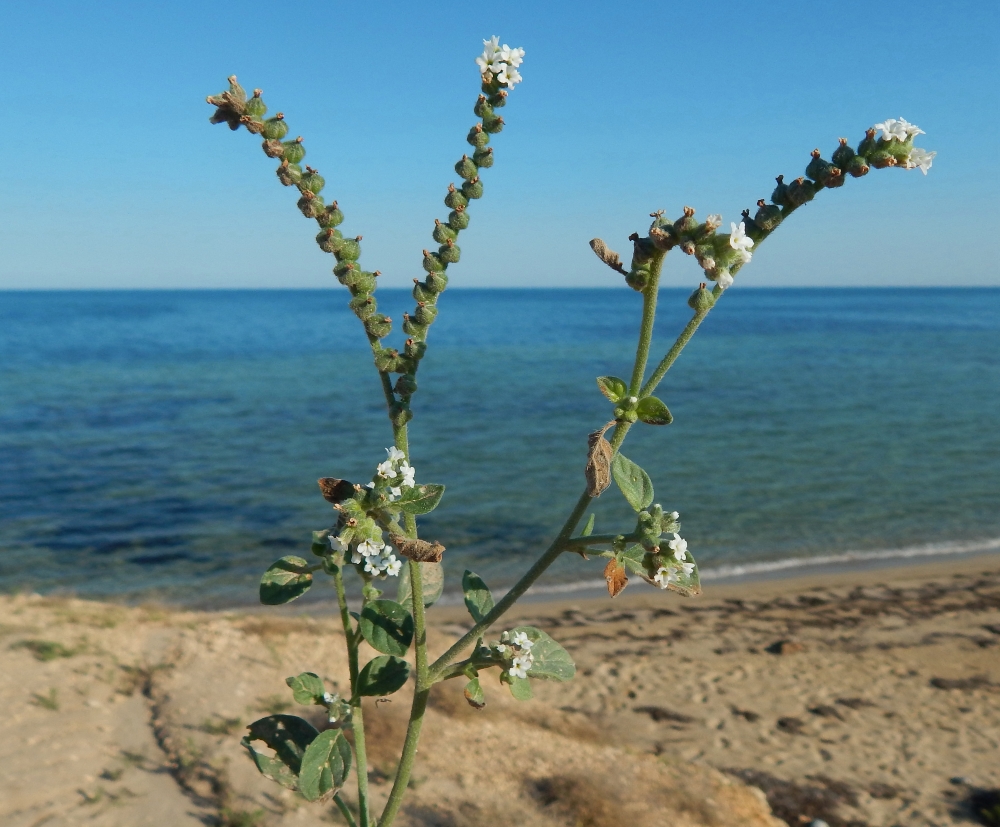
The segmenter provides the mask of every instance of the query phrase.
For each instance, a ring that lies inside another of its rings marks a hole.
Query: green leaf
[[[591,513],[587,522],[584,528],[581,533],[581,536],[588,536],[592,533],[595,523],[596,513]]]
[[[575,674],[575,665],[568,652],[545,632],[533,626],[519,626],[511,631],[512,636],[518,632],[523,632],[534,642],[530,652],[533,657],[533,663],[527,674],[532,678],[566,681],[572,679]]]
[[[636,413],[639,419],[647,424],[658,425],[669,425],[673,421],[673,417],[666,405],[659,399],[652,396],[641,399],[638,403],[636,409]]]
[[[643,469],[620,453],[612,461],[612,476],[625,497],[634,510],[638,512],[652,503],[654,496],[653,485],[648,475]]]
[[[613,403],[617,403],[628,396],[628,386],[623,380],[613,376],[602,376],[597,378],[597,384],[602,394]]]
[[[259,594],[261,603],[267,605],[280,605],[291,601],[301,596],[311,587],[313,578],[306,560],[296,556],[285,556],[274,562],[264,574],[261,580]]]
[[[476,574],[466,569],[463,576],[462,583],[465,604],[474,621],[479,624],[495,606],[491,592],[483,580]]]
[[[321,733],[310,743],[301,760],[301,770],[299,776],[299,789],[307,801],[315,801],[331,791],[342,787],[350,770],[352,753],[350,746],[341,729],[331,729]]]
[[[533,696],[533,692],[530,683],[527,679],[512,677],[509,684],[511,693],[514,698],[518,700],[530,700]]]
[[[484,708],[486,704],[485,696],[478,678],[474,678],[467,683],[464,692],[464,696],[469,704],[474,708],[478,710]]]
[[[646,560],[646,551],[641,545],[631,545],[621,555],[621,561],[628,571],[635,574],[648,575]]]
[[[442,564],[421,562],[416,564],[420,567],[424,607],[431,607],[440,597],[443,591],[444,576]],[[408,562],[403,568],[399,577],[399,583],[397,595],[397,601],[412,613],[412,600],[409,567]]]
[[[325,687],[321,679],[315,673],[305,672],[297,676],[286,678],[285,682],[293,690],[293,697],[296,703],[305,705],[317,703],[321,701],[326,691]]]
[[[308,722],[295,716],[280,714],[266,717],[249,725],[249,734],[241,740],[241,745],[245,747],[261,773],[268,778],[291,790],[297,790],[302,758],[308,746],[318,736],[318,731]],[[257,752],[252,745],[252,741],[262,741],[275,752],[275,756],[271,757]]]
[[[410,664],[398,657],[382,655],[375,658],[364,666],[358,678],[358,694],[365,696],[381,696],[391,694],[400,689],[407,681],[410,671]]]
[[[414,622],[411,613],[400,604],[392,600],[382,599],[368,603],[361,612],[360,627],[363,637],[374,649],[385,654],[402,656],[407,652],[413,640]]]
[[[403,488],[400,499],[394,502],[393,506],[408,514],[419,515],[429,513],[436,508],[440,501],[445,489],[444,485],[428,484]]]
[[[315,555],[321,557],[330,553],[331,549],[328,538],[330,533],[329,530],[312,531],[311,552]]]

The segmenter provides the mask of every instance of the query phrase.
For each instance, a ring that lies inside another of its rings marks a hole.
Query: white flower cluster
[[[376,473],[377,479],[390,482],[388,490],[390,502],[400,498],[402,487],[414,487],[415,468],[409,465],[403,452],[396,448],[386,448],[388,458],[377,466]],[[367,484],[369,488],[375,488],[375,482]]]
[[[495,651],[506,660],[511,661],[506,671],[512,677],[525,679],[534,662],[534,658],[531,652],[533,642],[525,632],[516,632],[512,638],[510,633],[505,631],[501,636],[501,642],[494,647]]]
[[[888,119],[881,123],[873,125],[875,129],[882,132],[882,139],[886,141],[897,140],[904,143],[917,135],[926,133],[918,127],[902,118],[898,119]],[[905,169],[919,168],[925,176],[931,166],[937,152],[914,147],[911,151],[905,163]]]
[[[358,565],[364,560],[364,572],[373,575],[381,575],[398,576],[403,563],[393,554],[393,548],[380,540],[365,540],[357,545],[356,549],[352,554],[351,562]]]
[[[662,589],[666,589],[671,582],[679,582],[682,573],[684,577],[689,577],[695,569],[695,564],[689,561],[687,550],[688,544],[680,535],[675,533],[672,540],[668,541],[667,546],[670,550],[676,563],[660,567],[652,580]]]
[[[498,36],[494,36],[489,40],[484,40],[484,53],[476,61],[485,82],[490,84],[494,77],[502,84],[510,88],[523,79],[517,69],[522,63],[525,52],[524,48],[511,48],[506,44],[500,45]]]

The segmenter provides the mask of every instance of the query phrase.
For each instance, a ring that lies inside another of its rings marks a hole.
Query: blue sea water
[[[278,556],[308,553],[310,530],[330,525],[332,514],[314,483],[320,475],[367,481],[391,440],[381,392],[366,343],[341,290],[322,291],[0,292],[0,588],[210,606],[252,603],[261,571]],[[635,426],[622,451],[651,473],[658,503],[681,513],[684,537],[706,572],[774,567],[855,552],[883,555],[1000,547],[1000,289],[736,289],[711,314],[658,391],[676,418],[670,427]],[[444,294],[414,401],[411,447],[418,480],[448,486],[440,508],[423,520],[422,535],[445,543],[448,586],[456,589],[463,568],[473,568],[501,592],[548,542],[582,489],[587,434],[611,417],[593,379],[600,374],[628,375],[638,322],[639,296],[629,290],[454,290]],[[662,291],[652,361],[662,354],[690,315],[683,290]],[[567,555],[541,585],[555,591],[600,577],[600,562]],[[614,487],[595,502],[598,532],[629,530],[635,521]],[[412,302],[405,291],[384,290],[380,306],[397,319]]]

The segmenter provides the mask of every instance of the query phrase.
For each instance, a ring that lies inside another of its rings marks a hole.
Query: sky
[[[0,139],[0,289],[303,288],[335,286],[331,258],[313,243],[316,227],[295,210],[296,192],[280,186],[256,136],[209,124],[205,95],[219,93],[233,72],[247,88],[261,87],[271,113],[281,111],[327,183],[323,196],[341,203],[345,235],[363,235],[363,266],[382,271],[383,286],[410,285],[436,218],[448,216],[442,201],[466,144],[480,79],[474,60],[489,35],[526,50],[522,76],[503,112],[507,127],[491,141],[497,163],[483,174],[485,196],[470,207],[471,227],[461,235],[462,260],[450,270],[452,287],[618,286],[620,277],[595,258],[586,243],[597,235],[625,253],[629,233],[645,230],[654,209],[678,216],[685,205],[731,220],[772,192],[775,174],[798,177],[816,146],[828,157],[842,135],[856,145],[868,126],[902,116],[926,130],[918,144],[939,153],[929,174],[887,168],[820,195],[763,244],[736,284],[754,286],[1000,286],[1000,263],[992,248],[1000,219],[1000,3],[915,1],[898,7],[858,2],[537,2],[528,3],[300,2],[289,4],[175,0],[170,3],[58,2],[7,3],[0,15],[0,85],[8,114]],[[695,285],[700,272],[694,261],[676,252],[666,263],[664,285]]]

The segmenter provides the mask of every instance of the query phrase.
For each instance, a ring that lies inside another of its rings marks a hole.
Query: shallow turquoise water
[[[391,438],[378,383],[356,320],[347,312],[342,291],[0,293],[0,581],[4,590],[32,589],[136,600],[150,597],[198,605],[229,605],[253,601],[260,572],[283,553],[308,553],[309,532],[330,524],[332,514],[314,484],[321,475],[367,480]],[[670,427],[636,426],[623,450],[651,473],[660,503],[681,512],[684,534],[703,569],[769,563],[855,551],[890,553],[937,544],[943,552],[1000,539],[1000,289],[736,289],[713,312],[659,390],[676,418]],[[421,374],[410,438],[418,480],[449,486],[441,507],[424,521],[423,533],[446,544],[451,586],[469,566],[501,590],[547,541],[581,491],[587,432],[609,419],[609,406],[593,384],[597,374],[627,375],[637,325],[639,296],[626,290],[454,290],[445,294]],[[689,316],[683,291],[664,290],[654,354],[662,353]],[[597,501],[597,531],[628,530],[630,509],[613,488]],[[600,577],[600,565],[572,556],[544,581],[547,587]],[[381,306],[397,319],[412,302],[404,291],[384,291]]]

